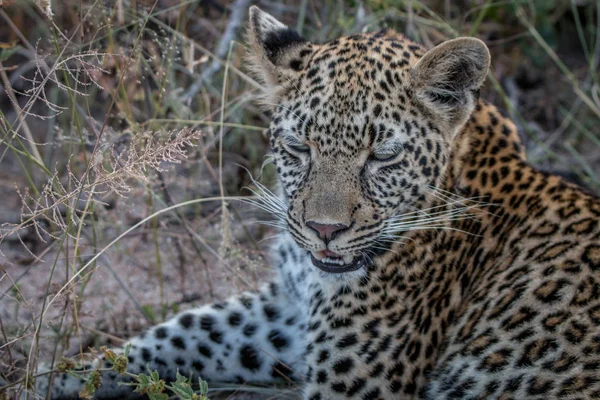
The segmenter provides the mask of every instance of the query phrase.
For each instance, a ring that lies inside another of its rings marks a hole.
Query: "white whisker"
[[[390,248],[386,247],[379,246],[373,245],[371,245],[370,248],[377,249],[387,252],[390,252],[394,254],[398,254],[398,253]],[[402,244],[402,242],[395,242],[398,243]]]
[[[284,235],[280,233],[278,234],[267,236],[263,238],[258,242],[261,243],[268,240],[276,239]]]
[[[257,221],[252,221],[248,222],[249,225],[256,224],[258,224],[270,226],[282,229],[286,229],[287,225],[281,222],[276,221],[264,220],[255,220]]]

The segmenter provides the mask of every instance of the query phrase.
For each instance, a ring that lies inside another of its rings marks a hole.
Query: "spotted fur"
[[[282,191],[281,197],[267,203],[288,227],[272,254],[277,278],[261,290],[184,313],[131,341],[130,369],[135,372],[150,366],[171,379],[176,371],[218,381],[269,382],[287,377],[303,383],[303,398],[313,400],[339,398],[374,399],[588,399],[600,397],[600,200],[555,176],[539,172],[527,164],[514,124],[489,104],[478,100],[478,92],[487,72],[490,56],[483,42],[468,37],[447,42],[429,51],[392,31],[354,35],[322,44],[312,44],[255,6],[250,11],[249,39],[253,69],[265,82],[264,104],[273,112],[269,133]],[[345,273],[323,272],[313,258],[324,250],[354,262],[357,268]],[[81,383],[64,374],[53,379],[52,398],[75,398]],[[106,374],[97,398],[115,398],[131,395],[115,375]],[[335,226],[325,236],[313,226]],[[47,381],[40,380],[38,391],[47,391]]]

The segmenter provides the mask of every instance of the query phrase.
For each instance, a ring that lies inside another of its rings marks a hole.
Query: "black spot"
[[[407,384],[404,390],[405,393],[411,395],[415,393],[417,387],[415,382],[413,381],[411,381],[411,382]]]
[[[249,337],[253,336],[256,332],[257,330],[257,326],[253,324],[247,324],[243,329],[243,334],[248,337]]]
[[[223,340],[223,333],[219,331],[212,331],[209,336],[210,340],[218,344],[222,344]]]
[[[168,366],[167,362],[164,359],[157,357],[154,358],[154,363],[161,366]]]
[[[255,348],[250,345],[244,345],[240,350],[240,362],[243,367],[251,371],[257,371],[260,367],[260,360],[257,352]]]
[[[183,314],[179,319],[180,326],[181,324],[183,328],[188,329],[193,326],[194,318],[193,314],[189,313],[185,313],[187,314]]]
[[[209,315],[205,315],[200,318],[200,328],[208,331],[212,330],[214,325],[216,321],[215,318]]]
[[[377,117],[381,114],[382,110],[382,106],[379,104],[378,104],[374,107],[373,112],[375,117]]]
[[[241,303],[245,308],[249,310],[252,308],[253,300],[252,298],[245,296],[243,296],[239,298],[239,299]]]
[[[223,302],[214,303],[211,307],[217,310],[221,310],[226,308],[228,304],[228,302],[226,301],[221,301]]]
[[[343,338],[338,341],[337,346],[340,349],[352,346],[358,343],[358,335],[355,333],[350,333],[346,335]]]
[[[264,313],[267,318],[268,321],[272,322],[277,320],[280,316],[279,310],[273,306],[266,304],[263,309]]]
[[[404,364],[400,361],[394,365],[394,366],[389,369],[386,377],[389,379],[391,377],[395,375],[400,377],[403,375],[405,368]]]
[[[319,356],[317,361],[319,364],[324,362],[328,360],[329,358],[329,351],[324,349],[320,351]]]
[[[354,361],[349,357],[347,357],[338,360],[334,362],[333,366],[333,370],[337,373],[335,374],[341,374],[346,373],[352,369],[354,365]]]
[[[290,65],[290,68],[296,71],[298,71],[301,69],[302,65],[302,61],[297,59],[293,60],[292,60],[289,65]]]
[[[176,365],[180,366],[184,366],[186,364],[185,359],[181,358],[182,357],[177,357],[175,360]]]
[[[519,376],[507,380],[504,390],[504,391],[513,393],[519,390],[523,382],[524,376],[525,375],[519,375]]]
[[[192,367],[198,371],[200,372],[204,369],[204,365],[199,361],[193,361],[192,363]]]
[[[176,336],[171,338],[171,343],[174,347],[179,349],[184,350],[186,349],[186,345],[182,337]]]
[[[308,328],[307,328],[309,332],[312,331],[316,331],[321,325],[321,320],[315,320],[313,323],[309,324]]]
[[[149,362],[152,358],[152,355],[149,349],[144,347],[144,348],[141,349],[142,354],[142,358],[145,362]]]
[[[318,384],[322,384],[327,382],[327,380],[328,376],[326,371],[324,370],[319,370],[317,373],[317,377],[316,381]]]
[[[331,385],[331,388],[336,392],[340,393],[344,393],[347,389],[347,387],[345,383],[340,381],[341,382],[336,382]]]
[[[212,351],[210,347],[203,344],[199,344],[197,348],[198,348],[198,352],[202,355],[210,359],[212,356]]]
[[[240,325],[242,321],[243,317],[243,316],[241,313],[237,312],[233,312],[229,315],[228,320],[228,322],[230,326],[235,327]]]
[[[268,339],[274,347],[278,350],[285,348],[289,345],[288,339],[280,332],[276,330],[272,330],[268,335]]]
[[[390,386],[390,390],[394,393],[395,393],[399,392],[402,388],[402,383],[400,380],[396,379],[395,379],[391,381]]]
[[[600,270],[600,245],[596,244],[592,244],[586,248],[582,256],[582,260],[588,264],[594,272]]]
[[[361,378],[357,378],[352,381],[352,384],[348,390],[347,395],[348,397],[352,397],[355,394],[361,391],[364,387],[366,383],[367,382],[363,379]]]
[[[321,331],[317,337],[316,336],[315,342],[318,343],[322,343],[330,338],[331,337],[328,337],[325,331]]]
[[[158,327],[155,331],[155,337],[158,339],[163,339],[167,337],[168,335],[168,331],[166,327]]]
[[[353,320],[350,318],[340,318],[338,317],[333,320],[330,325],[332,329],[337,329],[345,327],[349,327],[353,325]]]

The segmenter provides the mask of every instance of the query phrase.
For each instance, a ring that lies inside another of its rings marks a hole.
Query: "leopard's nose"
[[[323,240],[327,242],[334,238],[342,231],[346,230],[349,226],[341,223],[331,224],[324,224],[314,221],[307,221],[306,224],[307,226],[317,232],[318,236]]]

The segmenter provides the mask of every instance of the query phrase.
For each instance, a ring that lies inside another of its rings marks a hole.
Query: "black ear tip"
[[[282,29],[270,32],[266,36],[263,42],[263,45],[266,52],[271,61],[275,61],[275,57],[283,51],[296,45],[306,42],[307,41],[294,30],[286,27]]]

